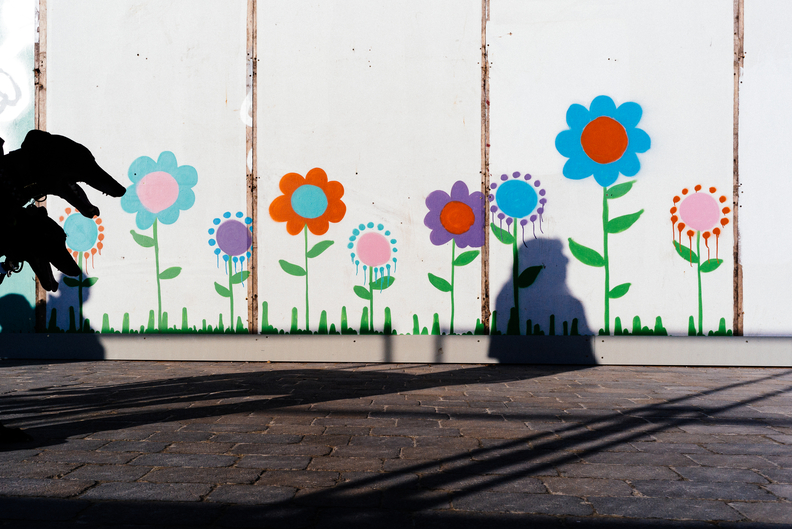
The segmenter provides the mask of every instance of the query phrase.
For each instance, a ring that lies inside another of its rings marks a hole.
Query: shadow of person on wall
[[[84,312],[84,308],[91,295],[91,288],[67,285],[66,281],[72,283],[88,277],[85,273],[81,278],[74,278],[61,274],[59,279],[57,292],[49,294],[47,298],[47,330],[51,332],[91,332],[90,327],[95,327],[94,322],[87,322]]]
[[[25,297],[20,294],[13,293],[0,297],[0,333],[28,333],[33,331],[35,322],[35,311]]]
[[[566,283],[567,267],[569,261],[562,251],[562,243],[559,239],[531,238],[524,242],[518,241],[519,270],[522,275],[530,267],[543,267],[533,269],[539,272],[532,284],[517,289],[519,302],[519,316],[515,310],[513,277],[504,284],[496,297],[493,313],[489,356],[507,363],[556,363],[595,364],[590,341],[592,333],[588,326],[582,303],[570,293]],[[517,338],[517,334],[530,337]]]

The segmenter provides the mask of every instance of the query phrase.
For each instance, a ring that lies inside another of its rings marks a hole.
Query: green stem
[[[450,330],[450,334],[454,334],[454,316],[455,312],[454,299],[454,286],[455,254],[455,239],[452,239],[452,256],[451,291],[451,311]]]
[[[609,219],[609,214],[607,192],[607,188],[603,186],[603,212],[602,217],[604,238],[603,239],[604,251],[603,251],[605,274],[605,291],[604,314],[604,331],[605,335],[610,335],[609,326],[609,295],[610,291],[609,284],[610,277],[609,272],[608,243],[608,236],[607,227]]]
[[[229,256],[228,263],[229,288],[230,310],[230,318],[229,325],[233,330],[234,326],[234,311],[233,290],[233,286],[232,279],[233,275],[232,270],[232,258],[233,257]]]
[[[520,319],[519,292],[518,280],[519,274],[519,253],[517,241],[518,239],[518,221],[515,217],[514,221],[513,248],[513,287],[514,305],[518,324],[516,328],[520,328],[519,323]],[[520,335],[520,332],[516,333]]]
[[[156,216],[153,223],[153,235],[155,255],[156,278],[157,282],[158,300],[158,315],[157,326],[158,330],[161,330],[162,316],[161,286],[160,276],[159,253],[158,237],[157,232],[158,221]]]
[[[309,318],[309,301],[308,290],[309,286],[308,277],[308,232],[307,223],[304,228],[305,252],[304,264],[305,266],[305,325],[306,331],[310,331]]]
[[[78,332],[82,332],[83,328],[83,268],[82,270],[83,262],[83,252],[79,252],[78,257],[78,266],[80,269],[79,281],[78,286],[78,317],[79,325]]]
[[[373,307],[374,289],[374,281],[370,279],[373,274],[373,267],[370,267],[369,288],[370,302],[369,313],[369,331],[373,333],[374,329],[373,317],[374,311]]]
[[[701,232],[697,230],[697,248],[698,262],[697,266],[698,284],[698,308],[699,330],[699,335],[703,335],[703,308],[702,295],[701,272],[700,268],[701,266],[701,259],[700,242]]]

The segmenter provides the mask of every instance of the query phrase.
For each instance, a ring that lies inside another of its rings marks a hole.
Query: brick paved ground
[[[722,527],[735,528],[792,526],[792,370],[776,369],[410,365],[125,362],[32,363],[0,361],[0,419],[9,426],[22,427],[36,439],[30,444],[0,446],[0,527],[137,527],[144,526],[235,527],[455,527],[578,527]]]

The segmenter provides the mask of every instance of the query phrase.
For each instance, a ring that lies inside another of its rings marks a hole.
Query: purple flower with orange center
[[[424,219],[424,225],[431,229],[430,241],[438,247],[451,241],[451,282],[432,274],[428,273],[429,283],[442,292],[451,292],[451,308],[450,333],[454,334],[454,285],[455,267],[468,265],[480,254],[479,250],[472,250],[455,255],[455,247],[482,247],[485,240],[484,224],[485,200],[483,193],[476,191],[470,193],[466,184],[462,181],[458,181],[453,184],[450,195],[441,189],[428,194],[425,203],[429,210]]]

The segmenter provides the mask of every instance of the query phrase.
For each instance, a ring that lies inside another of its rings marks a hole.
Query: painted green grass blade
[[[428,278],[431,284],[436,288],[442,292],[450,292],[452,288],[448,281],[433,274],[428,273]]]
[[[675,241],[673,243],[675,248],[680,256],[687,261],[696,264],[699,262],[699,258],[696,252],[692,251],[692,249],[687,247],[682,246],[679,242]]]
[[[602,267],[606,264],[601,254],[592,249],[576,243],[572,238],[569,238],[569,248],[574,257],[584,264],[595,267]]]
[[[315,244],[307,253],[307,258],[313,258],[317,257],[335,243],[331,240],[324,240],[326,241],[321,241]]]
[[[631,283],[623,283],[611,289],[608,295],[610,299],[617,299],[626,295],[630,288]]]
[[[148,236],[136,233],[134,230],[129,230],[132,236],[136,243],[143,247],[147,248],[149,247],[153,247],[155,243],[153,238]]]
[[[389,288],[395,281],[395,277],[391,276],[382,277],[375,281],[370,283],[372,289],[377,290],[383,290]]]
[[[478,256],[480,252],[479,250],[473,250],[462,253],[456,258],[454,262],[454,266],[464,266],[471,263]]]
[[[532,266],[527,268],[520,273],[517,280],[517,284],[519,288],[526,288],[532,285],[536,280],[539,274],[544,267],[542,264],[537,266]]]
[[[279,264],[284,271],[289,274],[295,276],[305,276],[306,272],[303,268],[297,265],[288,262],[284,260],[279,260]]]
[[[708,273],[714,271],[723,263],[723,259],[710,259],[701,264],[700,269],[701,273]]]
[[[613,186],[606,191],[606,199],[614,199],[619,198],[625,195],[629,192],[636,181],[634,180]]]
[[[356,285],[353,290],[357,296],[367,301],[371,299],[371,296],[369,291],[365,288],[359,285]]]
[[[171,279],[177,277],[180,273],[182,269],[181,267],[171,267],[159,273],[159,278],[162,280]]]
[[[242,271],[235,274],[233,274],[230,280],[231,284],[239,284],[246,280],[250,275],[250,271]]]
[[[608,233],[613,234],[624,232],[632,226],[640,217],[644,211],[643,209],[635,213],[617,217],[609,221],[607,225],[607,229]]]
[[[223,297],[229,298],[231,295],[230,291],[225,287],[216,282],[214,284],[216,292]]]
[[[511,245],[514,243],[514,239],[513,235],[509,233],[509,231],[499,228],[494,222],[490,224],[492,232],[499,241],[507,245]]]

